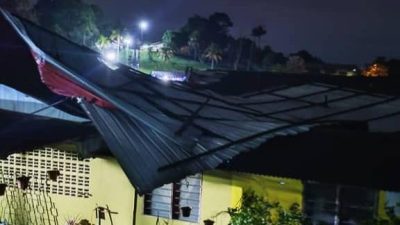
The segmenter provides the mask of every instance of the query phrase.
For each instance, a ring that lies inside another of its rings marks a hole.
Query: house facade
[[[65,224],[67,220],[81,220],[85,219],[92,224],[101,224],[105,225],[114,224],[135,224],[139,225],[168,224],[182,225],[193,224],[203,224],[204,220],[209,219],[214,220],[216,225],[225,225],[229,223],[229,216],[224,212],[230,207],[235,207],[239,206],[243,192],[250,189],[274,202],[279,202],[285,207],[289,207],[294,203],[298,203],[314,224],[355,224],[364,219],[378,215],[384,215],[384,206],[395,206],[400,197],[397,193],[371,190],[371,189],[332,185],[244,173],[216,170],[188,177],[176,183],[165,185],[144,196],[135,196],[135,191],[116,160],[110,157],[81,160],[76,153],[63,151],[53,148],[46,148],[22,154],[14,154],[0,161],[1,183],[8,183],[7,191],[0,198],[0,213],[2,221],[6,220],[13,224],[18,224],[16,209],[22,210],[32,210],[29,206],[35,205],[44,210],[30,211],[31,220],[43,220],[45,224]],[[27,176],[31,177],[29,190],[20,191],[15,185],[19,176]],[[46,170],[59,170],[61,174],[56,181],[48,180]],[[190,216],[184,217],[180,207],[191,207]],[[26,205],[13,203],[18,193],[25,193],[16,199],[27,201]]]

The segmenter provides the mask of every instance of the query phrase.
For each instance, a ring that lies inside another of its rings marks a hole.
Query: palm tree
[[[215,65],[215,63],[218,63],[221,59],[222,61],[222,50],[214,43],[213,43],[205,50],[204,57],[210,60],[211,62],[211,69],[214,69]]]
[[[121,32],[118,30],[112,30],[112,32],[109,38],[111,42],[113,42],[117,44],[117,51],[118,57],[120,52],[121,38]]]
[[[258,40],[258,45],[261,46],[261,37],[265,35],[266,35],[267,31],[266,30],[263,26],[260,25],[252,29],[251,36]],[[251,69],[254,52],[255,43],[250,46],[249,60],[248,58],[247,70],[249,70]]]
[[[262,26],[260,25],[258,26],[254,28],[253,28],[252,32],[252,36],[256,38],[258,40],[258,44],[261,48],[261,40],[262,36],[266,35],[267,33],[266,29]]]
[[[163,47],[159,52],[159,57],[165,62],[170,61],[170,59],[174,56],[174,52],[172,48],[167,47]]]
[[[193,59],[196,60],[198,59],[198,53],[200,45],[199,43],[200,35],[199,31],[195,30],[196,31],[193,31],[189,37],[188,45],[193,52]]]
[[[110,43],[109,37],[108,39],[106,36],[102,35],[101,34],[96,42],[96,44],[95,44],[98,49],[101,50],[102,50],[107,47]]]

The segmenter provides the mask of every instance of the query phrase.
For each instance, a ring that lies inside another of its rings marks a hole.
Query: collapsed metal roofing
[[[372,94],[360,90],[347,88],[336,84],[305,80],[296,84],[280,86],[272,85],[252,93],[229,95],[222,93],[226,87],[218,88],[218,85],[230,86],[230,83],[207,84],[203,86],[163,82],[122,65],[113,70],[103,63],[101,55],[84,47],[80,46],[24,20],[19,19],[2,10],[2,17],[0,23],[1,32],[9,34],[1,43],[18,43],[24,57],[29,58],[27,53],[31,53],[30,63],[36,62],[36,67],[28,76],[37,76],[52,91],[51,95],[64,96],[79,100],[80,105],[96,127],[132,183],[140,193],[144,193],[156,187],[198,172],[213,169],[230,161],[234,157],[245,153],[278,136],[292,136],[309,131],[311,127],[338,124],[348,121],[355,121],[365,124],[371,132],[398,132],[400,128],[400,101],[397,95]],[[27,94],[40,97],[43,93],[23,87],[16,80],[23,82],[22,78],[9,79],[5,76],[15,76],[11,70],[2,77],[3,82],[17,89],[24,89]],[[55,106],[77,115],[81,113],[74,103],[68,102]],[[13,60],[17,60],[22,55],[15,55]]]
[[[96,137],[97,133],[87,118],[83,118],[69,114],[54,107],[24,94],[9,87],[0,84],[0,139],[1,147],[0,158],[4,158],[17,151],[26,151],[46,145],[54,144],[67,141],[73,142],[79,139],[79,142],[83,142],[87,139]],[[55,103],[57,104],[63,102],[65,97]]]

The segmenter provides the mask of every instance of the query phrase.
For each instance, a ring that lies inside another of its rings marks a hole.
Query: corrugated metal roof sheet
[[[266,88],[248,95],[229,96],[218,94],[214,91],[195,88],[182,84],[163,82],[121,65],[118,70],[111,70],[99,61],[100,54],[76,45],[63,38],[41,29],[30,23],[16,19],[3,12],[10,22],[33,51],[74,83],[112,104],[116,108],[103,108],[82,99],[81,104],[100,132],[131,181],[141,193],[191,174],[215,168],[235,156],[255,148],[268,140],[280,135],[295,135],[308,131],[310,127],[324,124],[339,123],[343,121],[357,121],[369,124],[371,131],[386,132],[400,131],[400,108],[398,97],[394,96],[372,94],[357,90],[344,88],[340,85],[330,85],[307,80],[302,82],[277,88]]]
[[[74,122],[89,122],[88,118],[83,118],[76,116],[70,114],[58,109],[54,107],[56,105],[49,105],[43,102],[29,96],[7,86],[0,84],[0,109],[22,113],[28,114],[32,114],[56,119],[69,121]],[[58,100],[54,103],[60,103],[66,100],[63,96]]]

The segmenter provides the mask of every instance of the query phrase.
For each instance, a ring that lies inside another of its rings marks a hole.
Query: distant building
[[[164,46],[165,45],[161,42],[153,42],[155,43],[147,44],[142,45],[140,49],[143,50],[152,49],[154,51],[160,51]]]
[[[309,73],[313,73],[330,75],[343,76],[349,76],[349,77],[353,76],[357,76],[361,75],[361,70],[357,67],[359,66],[348,64],[307,64],[306,68]]]

